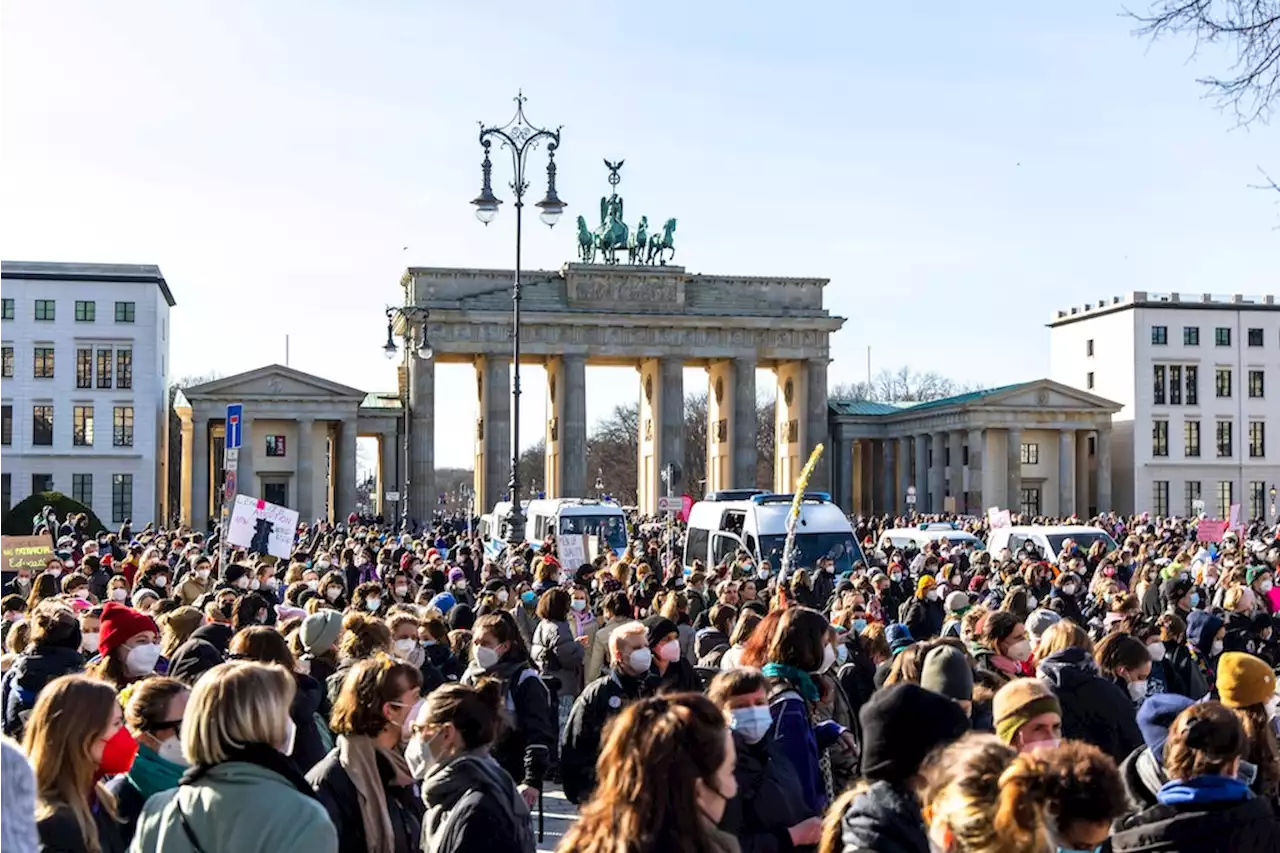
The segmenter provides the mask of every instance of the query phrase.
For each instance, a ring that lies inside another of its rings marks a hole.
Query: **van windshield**
[[[609,547],[614,550],[626,549],[627,539],[624,518],[619,515],[605,515],[562,515],[559,520],[559,534],[566,535],[584,534],[593,535],[608,543]]]
[[[1108,553],[1115,551],[1118,547],[1114,539],[1104,532],[1082,532],[1070,534],[1045,534],[1054,555],[1060,554],[1064,540],[1071,539],[1083,551],[1088,551],[1096,541],[1102,540]]]
[[[815,567],[819,558],[828,557],[832,559],[837,573],[852,571],[853,562],[865,560],[851,532],[798,533],[795,540],[797,567],[808,569]],[[783,535],[760,536],[760,555],[763,560],[768,560],[775,571],[781,568],[786,536]]]

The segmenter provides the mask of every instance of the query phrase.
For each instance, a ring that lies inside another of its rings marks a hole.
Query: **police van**
[[[686,571],[691,571],[694,560],[700,560],[709,568],[731,558],[739,548],[744,549],[758,562],[768,561],[776,573],[781,569],[787,531],[786,520],[795,495],[740,490],[715,493],[693,505],[689,515],[683,562]],[[864,560],[849,520],[826,492],[806,492],[802,498],[795,539],[796,567],[812,569],[823,556],[832,559],[837,573],[849,572],[855,563]]]
[[[526,538],[534,550],[539,550],[548,534],[561,535],[586,534],[596,536],[602,551],[606,547],[619,556],[626,551],[627,543],[626,517],[621,507],[614,502],[582,498],[533,499],[522,503],[526,519]],[[481,516],[477,532],[485,544],[486,557],[497,560],[506,549],[505,531],[511,512],[511,502],[504,501],[496,504],[492,512]]]

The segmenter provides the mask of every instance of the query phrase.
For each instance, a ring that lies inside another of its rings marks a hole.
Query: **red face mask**
[[[102,758],[99,763],[99,771],[105,775],[114,775],[127,772],[131,768],[139,749],[139,745],[126,727],[122,726],[113,736],[106,741]]]

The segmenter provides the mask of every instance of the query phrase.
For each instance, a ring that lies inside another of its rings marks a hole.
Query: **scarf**
[[[312,799],[318,799],[314,790],[291,757],[285,755],[273,746],[260,743],[252,743],[239,747],[226,749],[227,757],[224,763],[239,762],[252,764],[280,775],[299,792]],[[180,785],[194,784],[204,777],[215,765],[196,765],[187,769],[181,779]]]
[[[158,792],[177,788],[186,769],[185,766],[164,759],[148,746],[140,744],[134,763],[126,775],[129,782],[145,799]]]
[[[392,766],[395,776],[391,784],[402,787],[412,785],[412,778],[406,760],[397,753],[379,746],[373,737],[358,735],[341,735],[337,740],[340,764],[348,773],[359,794],[359,806],[366,839],[367,850],[371,853],[394,853],[395,839],[387,804],[385,787],[378,765],[378,755],[384,756]]]
[[[1162,786],[1157,795],[1158,803],[1166,805],[1199,805],[1213,803],[1244,801],[1253,798],[1253,793],[1245,783],[1237,778],[1213,775],[1208,775],[1186,780],[1171,780]]]
[[[775,663],[768,663],[763,668],[762,672],[765,677],[786,679],[794,685],[804,699],[809,702],[817,702],[820,695],[818,687],[810,674],[796,667],[787,664]]]

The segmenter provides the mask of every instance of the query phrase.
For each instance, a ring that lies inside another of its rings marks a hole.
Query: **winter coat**
[[[1160,762],[1146,745],[1135,750],[1119,764],[1119,769],[1126,795],[1126,814],[1133,814],[1157,806],[1157,795],[1160,789],[1168,780],[1167,776]]]
[[[178,586],[177,593],[182,605],[190,605],[213,588],[214,583],[211,577],[202,581],[191,571]]]
[[[305,774],[337,830],[339,853],[366,853],[369,849],[361,812],[359,790],[340,760],[339,750],[336,746]],[[382,782],[394,838],[394,850],[398,853],[417,853],[424,807],[411,786],[395,786],[395,771],[390,762],[379,753],[374,756]]]
[[[841,853],[860,853],[865,850],[880,853],[929,853],[931,848],[921,813],[921,805],[915,794],[905,787],[898,787],[884,781],[877,781],[853,799],[840,819]]]
[[[538,623],[538,619],[533,609],[518,601],[512,612],[512,614],[526,647],[531,645],[534,632]]]
[[[942,601],[917,598],[913,598],[906,604],[901,613],[902,621],[910,631],[912,638],[918,641],[939,635],[945,620],[945,609]]]
[[[80,827],[70,806],[61,803],[36,823],[41,853],[88,853],[89,849],[81,833]],[[125,853],[126,843],[121,832],[121,825],[112,820],[104,809],[95,805],[92,810],[101,853]]]
[[[495,760],[482,750],[457,756],[446,763],[433,768],[421,784],[422,798],[425,804],[420,849],[432,853],[534,853],[535,843],[530,812],[512,779]]]
[[[540,788],[558,739],[558,714],[551,701],[551,695],[546,685],[528,660],[501,660],[493,669],[483,670],[473,663],[464,673],[462,683],[473,687],[481,677],[497,678],[503,685],[504,700],[503,729],[490,749],[493,758],[518,783]]]
[[[1079,626],[1087,626],[1087,621],[1081,610],[1077,597],[1066,595],[1059,586],[1054,586],[1049,597],[1049,604],[1059,601],[1059,606],[1050,608],[1059,613],[1063,619],[1069,620]]]
[[[78,650],[61,646],[43,644],[34,647],[24,654],[19,655],[0,681],[0,706],[3,710],[3,732],[16,740],[21,740],[26,721],[34,707],[38,695],[48,683],[58,677],[83,671],[85,661]]]
[[[835,584],[834,579],[834,572],[830,573],[823,571],[815,571],[812,577],[812,587],[814,598],[819,603],[817,609],[824,610],[834,591]]]
[[[569,715],[561,743],[560,764],[564,792],[568,800],[575,804],[584,803],[593,791],[596,783],[596,764],[605,726],[627,703],[652,694],[652,686],[647,677],[634,677],[614,670],[590,683],[577,698]]]
[[[567,622],[554,622],[543,619],[535,630],[530,648],[531,657],[543,678],[552,677],[560,680],[559,696],[575,697],[582,691],[582,674],[586,649],[575,639],[573,631]]]
[[[694,643],[694,651],[697,667],[708,668],[719,668],[724,654],[730,647],[729,639],[721,630],[708,627],[697,632]]]
[[[601,625],[596,631],[588,650],[583,674],[584,682],[589,683],[610,672],[610,638],[617,627],[633,620],[626,618],[617,617]]]
[[[308,675],[294,673],[296,689],[289,715],[296,727],[295,745],[292,757],[301,772],[305,774],[326,755],[326,744],[320,730],[323,721],[317,718],[327,697],[322,683]]]
[[[1257,643],[1257,637],[1252,624],[1253,620],[1250,616],[1242,613],[1232,612],[1225,615],[1224,624],[1225,631],[1223,645],[1224,651],[1241,651],[1254,654]]]
[[[147,746],[141,745],[131,768],[127,773],[116,775],[106,782],[105,788],[116,798],[116,810],[122,836],[126,845],[131,841],[135,833],[138,818],[148,797],[162,790],[169,790],[177,787],[184,767],[167,761]],[[161,786],[160,779],[168,779],[167,783]]]
[[[1165,659],[1161,662],[1163,666],[1168,692],[1180,694],[1196,701],[1208,694],[1209,686],[1187,646],[1167,642],[1166,646],[1167,652]]]
[[[861,753],[861,726],[856,714],[851,711],[851,702],[844,692],[835,673],[829,670],[825,673],[813,676],[824,696],[815,706],[816,717],[821,720],[833,720],[853,734],[856,746],[849,747],[842,742],[835,743],[827,752],[830,759],[834,792],[840,792],[850,786],[859,776]]]
[[[757,744],[748,744],[739,735],[734,737],[737,759],[734,773],[737,784],[737,795],[727,802],[719,827],[737,837],[742,853],[777,853],[794,850],[788,829],[814,815],[807,809],[800,794],[799,782],[790,763],[779,751],[770,730]]]
[[[650,678],[654,685],[653,692],[664,694],[682,692],[702,692],[702,684],[694,668],[683,657],[669,664],[665,673],[659,672],[656,659],[651,665],[650,672]]]
[[[770,708],[773,724],[771,730],[780,754],[789,761],[799,781],[798,791],[810,814],[821,814],[828,804],[825,783],[820,766],[820,755],[838,739],[845,729],[831,720],[814,725],[810,719],[810,710],[804,698],[784,680],[775,679],[769,690]]]
[[[456,682],[460,680],[465,668],[447,644],[425,645],[426,660],[436,668],[447,682]]]
[[[1037,673],[1048,685],[1058,699],[1062,709],[1062,738],[1083,740],[1100,748],[1118,763],[1143,743],[1136,721],[1136,711],[1128,695],[1113,683],[1099,675],[1093,661],[1083,649],[1073,647],[1054,653],[1040,662]]]
[[[1274,853],[1280,849],[1280,823],[1272,814],[1266,800],[1257,797],[1240,801],[1205,804],[1157,805],[1121,821],[1119,829],[1111,836],[1111,853],[1141,853],[1148,851],[1163,853]]]

